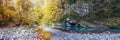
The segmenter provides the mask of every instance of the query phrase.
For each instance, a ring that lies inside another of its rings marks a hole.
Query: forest
[[[1,0],[0,3],[0,25],[2,26],[6,26],[7,24],[7,26],[12,24],[12,26],[14,26],[18,24],[21,25],[29,25],[31,26],[35,24],[40,25],[56,25],[61,24],[66,22],[64,21],[68,21],[65,19],[69,19],[69,20],[78,22],[77,24],[81,24],[79,22],[84,21],[95,24],[99,24],[99,20],[101,22],[102,20],[103,25],[110,27],[119,27],[120,25],[120,13],[119,8],[120,10],[120,4],[119,6],[120,1],[118,0],[51,0],[53,1],[47,0],[45,1],[41,0],[37,0],[32,2],[31,0]]]
[[[102,30],[102,32],[107,30],[108,32],[109,30],[113,32],[113,28],[115,28],[114,32],[115,31],[116,33],[116,29],[118,29],[117,32],[120,32],[119,30],[120,26],[120,0],[0,0],[0,28],[8,27],[12,28],[16,27],[20,27],[20,29],[24,27],[25,26],[28,28],[32,28],[37,25],[37,28],[41,28],[37,31],[40,35],[42,31],[43,32],[45,40],[47,40],[50,38],[47,38],[52,36],[51,33],[47,32],[45,32],[46,29],[45,30],[41,30],[42,27],[43,29],[45,28],[50,28],[59,30],[67,32],[69,32],[69,30],[71,30],[79,33],[80,32],[97,32]],[[48,35],[47,37],[45,36]],[[23,27],[21,27],[22,25]],[[96,31],[97,30],[99,31]]]

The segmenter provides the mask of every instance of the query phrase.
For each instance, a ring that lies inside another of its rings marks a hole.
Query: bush
[[[0,4],[0,25],[8,25],[9,23],[14,22],[14,18],[15,18],[16,11],[14,7],[10,5],[8,5],[9,3],[8,0],[3,0],[6,1],[7,3],[4,3],[4,4],[2,3]],[[2,2],[3,2],[3,1]]]
[[[62,5],[59,0],[51,0],[53,1],[49,1],[47,6],[46,7],[44,11],[44,14],[41,20],[41,25],[55,25],[53,24],[58,23],[58,20],[62,17],[59,17],[63,15],[62,14],[63,10],[61,6]]]
[[[108,20],[105,24],[106,26],[111,27],[120,28],[120,18],[116,19],[112,19]]]
[[[11,23],[14,24],[12,23],[22,25],[26,23],[27,24],[31,25],[35,23],[34,22],[39,18],[38,16],[38,12],[36,15],[35,11],[36,12],[33,8],[34,8],[32,2],[31,4],[30,0],[18,0],[16,1],[16,5],[11,3],[14,1],[12,0],[8,1],[10,0],[3,0],[7,3],[2,4],[4,3],[0,3],[0,25],[10,25]],[[0,2],[1,2],[1,1],[0,0]],[[36,18],[37,18],[37,19],[36,20]]]
[[[16,4],[14,4],[14,0],[5,0],[1,1],[0,2],[0,24],[3,24],[8,25],[12,23],[13,24],[25,25],[23,24],[27,25],[26,24],[30,26],[34,25],[35,24],[39,25],[43,25],[55,23],[59,20],[61,15],[62,15],[63,10],[62,9],[60,0],[51,0],[53,1],[49,0],[45,1],[45,3],[47,4],[44,4],[40,3],[44,1],[45,0],[37,0],[35,1],[37,2],[33,3],[29,0],[16,0],[16,3],[15,1]],[[3,4],[2,2],[5,1],[6,3]]]

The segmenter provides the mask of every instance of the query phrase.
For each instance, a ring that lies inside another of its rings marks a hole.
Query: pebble
[[[54,33],[55,34],[53,37],[51,37],[51,40],[120,40],[120,33],[111,33],[109,32],[109,33],[100,33],[100,34],[97,34],[97,33],[92,33],[92,34],[81,34],[82,33],[74,34],[74,33],[67,33],[67,32],[57,31],[57,33]],[[53,29],[50,29],[53,30]],[[59,33],[58,33],[59,32]]]
[[[34,29],[36,28],[32,28],[25,30],[27,29],[23,29],[19,30],[18,28],[20,27],[11,28],[7,27],[8,28],[4,28],[0,29],[0,40],[35,40],[39,39],[35,36],[38,34],[34,33],[33,34],[33,29]],[[25,27],[24,26],[24,28],[25,28]],[[29,35],[30,35],[30,36],[29,37]]]
[[[88,34],[90,33],[86,34],[76,33],[71,33],[63,32],[59,30],[55,29],[51,29],[51,28],[47,30],[44,31],[51,32],[53,34],[54,34],[51,38],[50,40],[120,40],[120,33],[109,33],[111,32],[97,34],[97,33]],[[41,37],[40,38],[40,39],[37,38],[38,35],[35,33],[33,31],[37,29],[35,28],[25,29],[19,30],[18,28],[20,27],[15,27],[17,28],[3,28],[1,29],[0,27],[0,40],[45,40]],[[44,34],[40,34],[39,36],[42,36]]]

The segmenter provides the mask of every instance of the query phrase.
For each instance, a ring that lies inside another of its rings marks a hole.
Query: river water
[[[66,26],[57,26],[56,28],[63,30],[71,31],[78,32],[96,32],[94,33],[99,32],[104,32],[108,31],[111,32],[115,32],[119,33],[120,31],[120,29],[118,28],[111,28],[99,27],[78,27]]]

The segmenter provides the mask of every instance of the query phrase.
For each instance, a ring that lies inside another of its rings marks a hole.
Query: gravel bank
[[[100,34],[93,33],[89,34],[85,34],[81,33],[83,34],[79,33],[68,33],[60,31],[60,30],[48,28],[43,29],[48,32],[51,32],[53,34],[53,38],[52,36],[50,40],[120,40],[120,33],[98,33]],[[32,28],[28,29],[24,27],[21,28],[17,27],[12,28],[6,27],[4,28],[0,28],[0,40],[44,40],[41,36],[41,39],[38,39],[37,36],[37,34],[33,31],[38,28]]]
[[[13,28],[7,27],[3,28],[0,28],[0,40],[38,40],[37,35],[38,34],[33,31],[37,28],[32,28],[20,27],[15,27]],[[42,40],[42,38],[40,39]]]
[[[57,35],[51,38],[51,40],[120,40],[120,34],[110,34],[112,33],[108,34],[73,34],[65,33],[64,35],[62,34]]]
[[[51,36],[51,40],[120,40],[120,33],[112,33],[108,32],[98,33],[100,34],[96,33],[89,33],[85,34],[81,33],[71,33],[63,32],[59,30],[47,28],[47,30],[45,31],[51,32],[55,35],[52,37]],[[53,32],[53,30],[54,30],[54,31]]]

